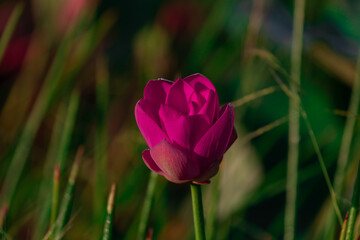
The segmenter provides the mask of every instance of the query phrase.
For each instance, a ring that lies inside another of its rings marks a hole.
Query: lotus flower
[[[207,78],[200,74],[194,74],[183,79],[179,79],[174,82],[162,79],[150,80],[144,90],[144,95],[135,106],[135,116],[138,126],[150,149],[143,151],[142,158],[149,169],[163,176],[171,182],[178,183],[193,182],[199,184],[205,184],[210,183],[209,179],[217,173],[224,153],[230,147],[237,137],[234,127],[234,110],[230,102],[220,109],[218,96],[215,87]]]

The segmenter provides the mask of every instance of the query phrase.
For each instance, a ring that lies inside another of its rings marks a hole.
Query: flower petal
[[[236,128],[233,128],[230,138],[229,142],[226,148],[226,152],[236,140],[238,136],[237,137],[237,133],[235,129]]]
[[[201,93],[204,97],[206,100],[205,104],[202,107],[198,113],[199,114],[203,114],[207,115],[211,124],[216,120],[218,116],[219,106],[219,100],[217,95],[214,91],[207,89],[201,92]]]
[[[189,108],[188,103],[191,96],[194,91],[194,89],[187,83],[180,79],[178,79],[170,88],[165,102],[166,104],[176,109],[184,114],[186,114],[189,112]]]
[[[204,104],[206,100],[207,99],[203,97],[205,96],[201,96],[203,95],[194,91],[191,96],[190,99],[191,102],[195,102],[196,103],[200,106],[204,105]]]
[[[211,81],[201,74],[197,73],[195,74],[194,74],[184,78],[183,81],[187,82],[189,84],[198,92],[203,89],[207,88],[213,90],[216,94],[216,90],[214,86]]]
[[[161,170],[166,178],[171,181],[175,182],[190,181],[199,174],[199,168],[196,162],[191,160],[190,156],[185,153],[171,144],[165,139],[149,151],[152,158],[156,164]]]
[[[189,105],[189,115],[194,115],[198,113],[200,109],[200,106],[195,102],[190,102]]]
[[[205,103],[205,98],[200,94],[194,91],[191,96],[190,98],[189,107],[189,115],[193,115],[198,114],[198,113],[201,108]]]
[[[191,150],[193,149],[197,142],[210,127],[210,124],[206,115],[200,115],[184,116],[178,111],[167,105],[161,105],[159,112],[159,115],[163,125],[163,129],[165,130],[170,141],[173,142],[186,149]]]
[[[214,161],[218,160],[225,152],[228,145],[233,128],[234,124],[234,109],[230,103],[224,106],[220,111],[220,117],[215,123],[202,137],[195,146],[194,151],[197,154],[208,159],[212,159]]]
[[[142,159],[143,157],[144,162],[148,168],[156,173],[161,175],[165,177],[167,179],[172,182],[178,183],[182,183],[190,181],[188,180],[181,180],[175,179],[169,176],[169,175],[165,173],[157,166],[155,162],[152,158],[150,154],[150,150],[144,150],[142,154]]]
[[[149,149],[145,149],[147,150],[144,150],[142,154],[142,159],[143,157],[144,162],[149,169],[157,173],[162,175],[164,173],[161,170],[156,164],[152,158],[150,154],[150,150]]]
[[[169,91],[170,87],[173,83],[171,81],[163,79],[159,79],[155,80],[150,80],[145,87],[144,92],[144,99],[155,102],[161,104],[165,103],[166,97]]]
[[[166,136],[160,126],[158,114],[156,111],[156,107],[155,107],[150,103],[144,99],[140,99],[137,103],[135,107],[135,116],[137,124],[145,140],[150,148],[151,148],[159,143],[162,139],[166,138]]]
[[[216,175],[219,170],[219,166],[222,160],[222,158],[220,158],[220,159],[211,164],[206,170],[201,170],[201,175],[196,178],[195,181],[196,183],[201,184],[206,184],[210,183],[209,179]]]

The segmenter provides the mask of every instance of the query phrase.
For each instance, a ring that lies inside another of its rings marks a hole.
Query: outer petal
[[[166,136],[160,126],[157,114],[157,113],[153,111],[157,111],[156,110],[150,103],[143,99],[142,99],[137,102],[137,103],[135,107],[135,116],[137,124],[145,140],[150,148],[158,144],[161,140],[165,138]]]
[[[144,99],[155,102],[161,104],[165,103],[166,97],[169,91],[170,87],[173,83],[171,81],[163,79],[159,79],[155,80],[150,80],[145,87],[144,92]]]
[[[202,137],[196,145],[194,151],[197,154],[208,159],[215,161],[222,157],[225,152],[228,145],[233,128],[234,124],[234,110],[231,104],[229,103],[222,108],[220,112],[220,117],[215,123]]]
[[[203,115],[199,115],[185,116],[178,111],[169,106],[165,105],[161,105],[159,112],[160,118],[164,127],[163,128],[166,132],[168,137],[171,142],[174,142],[185,149],[192,150],[197,142],[209,128],[210,126],[207,116]]]
[[[149,169],[159,174],[163,175],[163,172],[161,170],[156,164],[152,158],[150,154],[150,150],[146,149],[147,150],[144,150],[142,154],[142,159],[143,157],[144,162]]]
[[[226,148],[226,152],[227,150],[227,149],[231,147],[231,146],[236,140],[238,136],[237,135],[235,128],[233,128],[230,138],[229,142]]]
[[[180,79],[179,79],[170,87],[165,103],[170,106],[176,109],[186,115],[189,111],[189,100],[194,90],[189,84]]]
[[[206,88],[213,90],[216,94],[216,90],[214,86],[211,81],[201,74],[197,73],[195,74],[194,74],[184,78],[183,81],[187,82],[189,84],[198,92],[203,89]]]
[[[216,175],[219,169],[219,166],[221,162],[222,158],[220,158],[220,159],[211,164],[206,170],[202,170],[201,173],[202,174],[195,179],[196,183],[201,184],[206,184],[210,183],[209,179]]]
[[[149,169],[157,173],[158,174],[162,175],[170,181],[177,183],[183,183],[189,181],[187,180],[182,180],[174,179],[165,173],[157,166],[155,162],[152,158],[150,154],[150,150],[144,150],[142,154],[142,159],[143,157],[144,162]]]
[[[191,157],[182,151],[171,144],[165,139],[149,151],[152,158],[156,164],[161,170],[166,178],[171,181],[175,182],[190,181],[195,177],[199,175],[199,168],[196,162],[191,160]]]

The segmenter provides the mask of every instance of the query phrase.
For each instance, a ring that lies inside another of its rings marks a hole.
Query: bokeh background
[[[288,115],[289,97],[282,91],[274,77],[274,71],[285,85],[289,85],[292,28],[294,3],[289,0],[167,0],[134,0],[130,1],[100,0],[30,0],[24,1],[0,1],[0,35],[9,37],[8,43],[0,46],[0,148],[1,224],[9,239],[41,239],[48,231],[54,167],[58,165],[60,172],[60,201],[64,192],[77,149],[83,145],[84,154],[75,188],[70,221],[63,239],[99,239],[102,233],[108,191],[114,181],[117,185],[112,239],[135,239],[150,172],[141,159],[141,153],[147,146],[136,125],[133,108],[140,97],[149,79],[164,78],[172,80],[199,72],[211,79],[218,91],[220,103],[234,102],[238,139],[225,156],[220,172],[203,190],[205,216],[209,239],[279,239],[283,238],[288,135]],[[355,0],[320,0],[306,1],[300,93],[302,103],[319,144],[330,178],[334,177],[353,85],[356,75],[356,63],[360,39],[360,2]],[[333,217],[329,194],[308,130],[301,120],[300,157],[298,175],[298,190],[295,239],[330,239],[328,226]],[[160,176],[156,188],[149,226],[154,239],[193,239],[192,213],[189,186],[170,183]],[[337,197],[343,217],[349,208],[357,166],[360,156],[360,122],[357,114],[348,161],[343,179],[344,189]],[[15,19],[12,32],[9,26],[11,16]],[[338,225],[333,230],[336,237],[340,229]]]

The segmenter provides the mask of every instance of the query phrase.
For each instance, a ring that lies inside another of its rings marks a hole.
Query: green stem
[[[352,204],[349,213],[348,222],[346,232],[345,240],[353,240],[353,235],[356,218],[357,214],[358,206],[360,191],[360,168],[358,165],[358,170],[356,180],[355,182],[353,195],[352,200]]]
[[[151,172],[150,178],[148,183],[147,190],[145,198],[143,207],[140,218],[140,222],[138,230],[137,239],[138,240],[142,240],[146,239],[148,223],[149,221],[150,212],[152,207],[153,199],[156,185],[158,176],[155,172]]]
[[[204,218],[202,200],[201,187],[202,186],[197,184],[191,183],[190,185],[192,197],[193,212],[194,222],[195,234],[196,240],[204,240],[206,239],[205,232]]]

